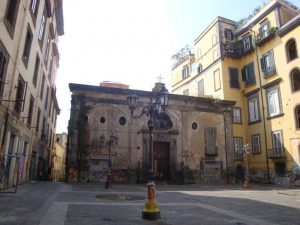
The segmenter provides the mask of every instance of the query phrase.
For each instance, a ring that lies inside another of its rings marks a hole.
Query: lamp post
[[[111,169],[112,165],[111,158],[111,149],[112,147],[117,145],[118,141],[118,137],[112,134],[110,135],[110,139],[106,142],[104,146],[108,148],[109,164],[108,172],[107,175],[107,179],[105,184],[105,188],[110,188],[112,182]]]
[[[152,92],[150,96],[150,101],[147,106],[143,107],[139,114],[133,114],[136,109],[138,100],[138,95],[133,94],[127,97],[128,105],[131,112],[131,118],[138,119],[145,115],[148,117],[147,123],[149,131],[149,144],[150,148],[149,155],[148,169],[147,198],[142,214],[142,219],[155,220],[160,218],[160,211],[157,206],[157,203],[154,196],[155,188],[154,162],[153,157],[153,133],[154,125],[156,121],[160,120],[160,115],[165,112],[169,99],[168,92],[164,85],[163,85],[160,92]]]
[[[249,171],[248,164],[249,144],[245,144],[243,147],[243,154],[245,165],[245,175],[244,188],[248,188],[249,186]]]

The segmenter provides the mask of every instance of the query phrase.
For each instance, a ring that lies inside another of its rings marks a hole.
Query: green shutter
[[[264,57],[263,57],[260,59],[261,63],[261,70],[264,71],[265,71],[266,67],[265,69]]]
[[[254,63],[251,63],[249,66],[249,71],[251,79],[252,81],[254,79],[255,82],[255,76],[254,67]]]
[[[246,81],[246,71],[244,67],[242,70],[242,80],[245,81]]]

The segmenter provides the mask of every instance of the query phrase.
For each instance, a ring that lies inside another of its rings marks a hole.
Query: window
[[[261,149],[260,138],[260,134],[256,134],[251,136],[252,149],[252,153],[255,154],[261,153]]]
[[[43,13],[40,26],[39,30],[38,39],[41,46],[44,36],[45,32],[46,18],[45,13]]]
[[[25,82],[21,76],[19,75],[17,88],[15,101],[14,110],[18,116],[19,114],[20,116],[21,111],[23,111],[23,106],[25,91]]]
[[[268,109],[268,113],[269,117],[272,117],[281,114],[281,105],[280,94],[279,87],[277,86],[273,87],[272,87],[266,90],[267,100]]]
[[[255,122],[260,121],[260,117],[259,104],[258,96],[259,95],[255,94],[248,97],[248,107],[249,119],[249,123],[251,123]]]
[[[189,66],[185,66],[182,70],[182,79],[184,79],[188,77],[189,75]]]
[[[225,28],[224,33],[224,35],[226,39],[231,41],[235,39],[234,38],[232,30],[228,29]]]
[[[34,23],[35,23],[38,11],[39,4],[39,0],[31,0],[30,6],[30,10]]]
[[[27,125],[30,126],[31,126],[33,113],[34,102],[34,98],[31,94],[30,99],[30,101],[27,119]]]
[[[6,51],[1,42],[0,43],[0,99],[2,99],[6,77],[7,67],[9,59],[7,51]]]
[[[244,38],[243,38],[242,42],[243,41],[244,52],[246,52],[252,49],[252,36],[250,35],[248,36]]]
[[[32,32],[29,25],[28,25],[26,37],[25,42],[23,53],[23,57],[22,58],[25,65],[27,67],[30,55],[32,41],[33,35],[32,37]]]
[[[197,130],[198,128],[198,123],[197,122],[193,122],[192,124],[192,128],[193,130]]]
[[[281,130],[277,130],[279,131],[273,131],[272,134],[272,149],[273,157],[279,157],[284,155],[283,142],[283,135]]]
[[[206,154],[209,155],[217,155],[216,137],[217,132],[216,127],[206,127],[205,130],[205,146]]]
[[[238,75],[238,69],[236,68],[229,68],[229,79],[230,87],[233,88],[240,88],[239,80]]]
[[[43,100],[44,91],[45,79],[45,75],[43,74],[41,86],[40,95],[40,100]]]
[[[254,64],[253,62],[249,64],[244,66],[242,70],[242,79],[245,83],[245,85],[249,85],[257,83],[256,82],[254,68]]]
[[[202,69],[202,64],[199,64],[197,68],[197,74],[200,74],[202,72],[203,68]]]
[[[234,158],[238,160],[242,160],[243,158],[243,142],[242,137],[236,137],[232,138],[234,139]]]
[[[47,64],[49,57],[50,51],[50,47],[51,41],[49,37],[48,38],[46,47],[45,56],[45,65],[47,68]]]
[[[16,22],[19,6],[20,0],[10,0],[8,1],[7,2],[7,6],[6,10],[5,19],[4,21],[7,27],[10,34],[13,35],[14,30]]]
[[[293,69],[290,76],[291,76],[291,80],[292,92],[295,92],[300,90],[300,70],[298,68],[294,68],[296,69]]]
[[[37,54],[35,63],[35,67],[33,77],[32,82],[34,86],[35,88],[37,83],[38,73],[39,69],[40,61],[38,54]]]
[[[123,126],[126,124],[126,118],[123,116],[122,115],[119,119],[119,123],[122,127]]]
[[[261,70],[263,71],[264,75],[264,77],[268,77],[275,74],[276,72],[275,64],[274,59],[273,51],[270,51],[268,52],[262,56],[261,61]]]
[[[47,85],[46,92],[46,97],[45,95],[46,100],[45,98],[45,103],[44,107],[47,111],[48,105],[49,92],[49,88]]]
[[[241,112],[241,108],[235,107],[233,107],[233,123],[237,123],[241,124],[242,123]]]
[[[187,89],[183,91],[183,95],[189,96],[189,89]]]
[[[220,73],[220,72],[219,68],[218,70],[214,71],[214,85],[215,91],[216,91],[220,89],[221,89]]]
[[[269,21],[265,21],[267,22],[263,23],[259,29],[259,39],[261,40],[265,38],[269,35],[269,31],[270,23]]]
[[[204,96],[204,80],[203,79],[199,81],[198,84],[198,96]]]
[[[100,123],[104,124],[106,120],[105,117],[101,117],[100,119]]]
[[[300,129],[300,105],[298,105],[295,109],[295,117],[296,125],[296,129]]]
[[[36,129],[37,134],[39,131],[40,118],[41,112],[40,108],[38,108],[38,111],[36,123],[36,128],[35,126]]]
[[[287,60],[289,62],[297,58],[298,58],[297,48],[295,39],[293,39],[289,40],[286,44],[286,48]]]

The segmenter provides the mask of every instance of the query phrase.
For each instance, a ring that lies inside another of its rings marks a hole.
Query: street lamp
[[[244,188],[248,188],[249,186],[249,172],[248,161],[249,147],[250,149],[249,144],[245,144],[243,147],[243,154],[245,165],[245,175]]]
[[[105,184],[105,188],[110,188],[112,182],[111,169],[112,165],[111,158],[111,149],[112,147],[117,145],[118,141],[118,137],[115,135],[111,134],[110,137],[110,138],[105,144],[105,137],[103,136],[100,137],[100,143],[103,143],[104,147],[107,147],[108,149],[109,162],[109,166],[107,175],[107,179]]]
[[[165,112],[168,105],[169,97],[167,89],[163,85],[160,92],[152,92],[150,96],[150,101],[147,106],[143,107],[140,113],[135,115],[134,112],[136,110],[138,99],[137,95],[133,94],[127,97],[128,105],[131,112],[131,118],[138,119],[145,115],[148,117],[147,126],[148,124],[149,134],[150,138],[149,139],[150,153],[149,151],[148,174],[148,181],[147,185],[148,189],[147,200],[144,207],[142,214],[143,219],[155,220],[160,218],[160,211],[157,207],[157,203],[154,196],[155,188],[154,162],[153,157],[153,134],[154,124],[161,119],[161,115]]]

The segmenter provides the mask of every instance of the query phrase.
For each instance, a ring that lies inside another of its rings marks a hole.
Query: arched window
[[[295,92],[300,90],[300,70],[298,68],[294,68],[296,69],[293,69],[290,76],[291,76],[291,80],[292,92]]]
[[[298,58],[297,48],[295,39],[290,39],[286,44],[286,48],[287,60],[288,62],[293,60],[297,58]]]
[[[295,115],[296,129],[300,129],[300,105],[298,105],[295,109]]]

